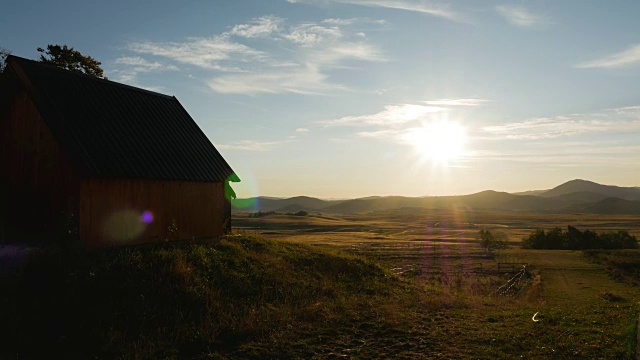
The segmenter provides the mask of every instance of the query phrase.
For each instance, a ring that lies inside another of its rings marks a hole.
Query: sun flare
[[[405,138],[408,143],[414,146],[417,151],[423,156],[440,163],[446,163],[461,157],[465,153],[466,133],[464,127],[456,123],[450,122],[436,122],[424,126],[420,128],[415,128],[408,131]]]

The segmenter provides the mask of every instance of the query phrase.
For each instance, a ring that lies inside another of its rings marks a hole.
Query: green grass
[[[551,215],[516,213],[504,214],[477,212],[420,212],[402,211],[298,220],[277,216],[246,223],[242,215],[234,220],[236,225],[274,238],[332,248],[370,258],[403,278],[410,279],[416,288],[425,287],[440,294],[410,302],[399,302],[394,317],[397,321],[393,328],[403,335],[385,337],[388,342],[416,344],[402,358],[451,358],[510,359],[518,357],[540,359],[635,359],[635,326],[640,308],[640,289],[611,277],[604,265],[591,261],[579,251],[527,250],[518,248],[520,239],[536,227],[572,223],[599,231],[623,228],[638,234],[637,218],[619,216]],[[513,246],[509,249],[497,251],[495,258],[489,257],[473,239],[479,228],[503,231],[509,235]],[[513,264],[516,272],[524,263],[529,264],[529,272],[506,297],[494,292],[515,274],[495,272],[497,262]],[[632,260],[623,262],[632,271],[639,269]],[[531,321],[536,312],[540,322]],[[360,352],[357,357],[367,358]],[[370,357],[380,357],[371,352]]]
[[[636,286],[640,285],[640,250],[589,250],[584,252],[588,258],[597,263],[601,264],[606,268],[610,275],[616,279],[632,284]]]
[[[357,257],[302,245],[281,243],[245,236],[230,236],[216,244],[206,245],[185,244],[165,246],[88,251],[68,251],[49,249],[35,251],[22,269],[14,273],[5,273],[0,279],[3,291],[0,297],[3,313],[1,320],[3,345],[0,349],[0,358],[70,357],[75,358],[220,358],[286,354],[293,349],[283,349],[290,339],[315,329],[339,327],[353,317],[371,317],[370,311],[359,311],[390,297],[395,285],[399,280],[374,263]]]
[[[513,273],[491,274],[458,271],[480,256],[471,243],[440,243],[434,260],[433,249],[400,237],[370,240],[385,243],[373,251],[362,251],[364,236],[348,233],[325,233],[329,245],[310,245],[237,234],[212,244],[177,244],[89,251],[39,250],[18,271],[0,274],[0,306],[11,311],[1,312],[0,358],[189,359],[325,359],[337,358],[470,359],[632,359],[635,351],[635,324],[640,308],[638,289],[610,279],[603,265],[588,261],[580,252],[510,249],[499,252],[496,260],[529,263],[530,271],[507,297],[494,293]],[[418,270],[395,275],[391,270],[401,264],[428,267],[429,271]],[[538,311],[539,323],[530,319]]]

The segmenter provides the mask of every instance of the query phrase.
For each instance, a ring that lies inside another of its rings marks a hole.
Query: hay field
[[[426,308],[409,313],[405,311],[398,316],[434,346],[435,358],[475,358],[488,359],[521,357],[525,358],[582,359],[588,358],[631,359],[635,356],[636,321],[640,310],[640,288],[629,283],[614,279],[603,264],[597,263],[579,251],[545,250],[527,250],[519,248],[520,240],[534,230],[572,225],[582,230],[606,231],[625,230],[636,236],[640,236],[640,218],[635,216],[557,215],[518,213],[499,213],[451,209],[447,211],[405,209],[358,215],[321,215],[297,216],[276,214],[254,219],[245,214],[234,214],[234,228],[239,231],[259,234],[269,238],[333,248],[375,259],[398,275],[423,284],[428,290],[450,299],[450,306],[443,309]],[[511,247],[488,254],[476,243],[475,236],[480,228],[507,233]]]
[[[401,209],[357,215],[333,215],[311,214],[307,216],[276,214],[255,218],[246,213],[234,214],[233,222],[235,231],[259,234],[269,238],[337,248],[353,253],[372,257],[389,266],[403,268],[419,268],[423,272],[447,270],[446,268],[463,270],[486,269],[501,263],[523,264],[532,261],[531,256],[522,259],[521,253],[512,248],[518,248],[521,240],[536,229],[548,229],[570,225],[582,230],[604,231],[627,230],[633,235],[640,237],[640,217],[631,215],[590,215],[582,214],[570,215],[519,213],[504,213],[473,211],[462,209],[434,210],[430,209]],[[478,246],[475,237],[480,229],[487,229],[493,232],[504,232],[508,237],[511,250],[499,252],[490,257]]]

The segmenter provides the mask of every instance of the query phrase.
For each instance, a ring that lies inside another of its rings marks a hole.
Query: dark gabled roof
[[[165,95],[98,78],[9,55],[7,59],[7,71],[11,70],[27,90],[48,126],[78,172],[83,176],[198,181],[240,181],[231,168],[175,97]]]

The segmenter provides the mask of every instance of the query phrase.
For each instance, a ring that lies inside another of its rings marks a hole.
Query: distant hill
[[[295,204],[286,205],[286,206],[272,210],[279,213],[295,213],[301,211],[305,211],[309,213],[316,213],[324,211],[322,209],[307,207],[306,206],[295,203]]]
[[[232,200],[233,211],[274,211],[284,213],[295,212],[303,210],[312,213],[325,213],[348,214],[407,208],[420,208],[433,209],[454,207],[464,209],[537,212],[542,213],[552,213],[579,212],[605,214],[640,214],[640,188],[604,185],[584,180],[572,180],[549,190],[535,190],[516,193],[509,193],[490,190],[468,195],[412,197],[396,196],[373,196],[348,200],[327,200],[304,196],[288,198],[274,198],[262,197]]]
[[[455,206],[465,208],[503,210],[508,211],[552,211],[567,206],[567,202],[560,202],[554,199],[550,199],[533,196],[523,196],[489,190],[474,194],[459,196],[425,197],[405,197],[397,196],[375,197],[342,201],[327,201],[311,198],[304,202],[300,202],[300,197],[280,200],[275,202],[258,199],[242,199],[234,205],[236,210],[253,211],[265,211],[294,212],[302,210],[312,212],[335,213],[349,214],[403,208],[442,208]],[[243,207],[236,206],[239,202]]]
[[[567,204],[585,204],[597,202],[609,197],[605,194],[587,191],[580,191],[551,197],[559,202]]]
[[[507,211],[555,211],[567,205],[563,202],[559,202],[554,199],[550,199],[533,196],[521,195],[515,195],[504,192],[498,192],[490,190],[474,194],[458,196],[424,197],[417,198],[405,197],[383,197],[375,199],[365,200],[359,199],[348,201],[325,208],[325,212],[348,213],[353,213],[369,211],[377,211],[401,208],[429,208],[433,209],[454,207],[474,209],[504,210]]]
[[[530,191],[518,192],[512,193],[510,194],[517,195],[529,195],[538,196],[543,193],[549,190],[528,190]]]
[[[380,198],[383,196],[371,196],[367,197],[357,198],[360,200],[367,200]]]
[[[576,180],[572,180],[558,186],[550,190],[543,192],[538,196],[545,197],[552,197],[579,192],[588,192],[601,194],[607,197],[615,197],[628,200],[640,200],[640,189],[632,187],[621,187],[609,185],[604,185],[585,180],[577,179]]]
[[[585,205],[576,209],[581,211],[579,212],[598,214],[634,214],[632,215],[640,214],[640,201],[634,201],[611,197],[595,203]]]
[[[419,207],[422,198],[418,198],[395,196],[388,196],[384,197],[376,197],[350,200],[338,204],[332,205],[324,209],[326,212],[341,213],[355,213],[373,211],[378,211],[406,207]]]
[[[235,210],[252,211],[283,211],[282,209],[286,208],[284,212],[296,212],[301,210],[308,211],[318,211],[330,205],[343,202],[345,200],[324,200],[312,197],[304,196],[299,196],[295,197],[282,199],[263,197],[256,197],[244,199],[232,199],[232,205]]]
[[[238,210],[251,211],[272,211],[278,208],[283,206],[281,202],[287,199],[279,199],[264,197],[251,197],[253,198],[239,199],[232,199],[231,202],[233,208]]]
[[[526,210],[543,209],[547,207],[551,202],[545,199],[533,196],[519,196],[503,192],[490,190],[465,196],[451,197],[458,202],[473,208],[501,209],[520,210]]]

